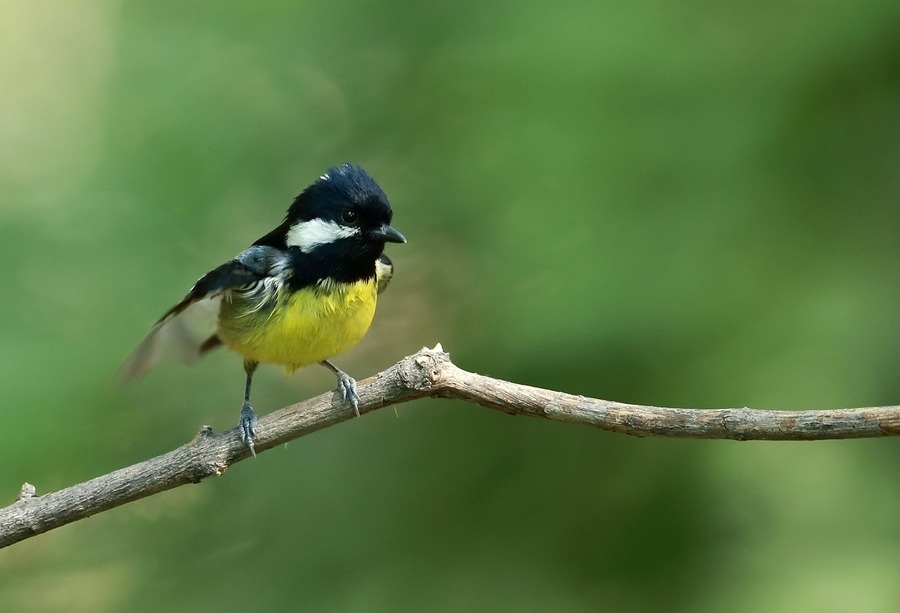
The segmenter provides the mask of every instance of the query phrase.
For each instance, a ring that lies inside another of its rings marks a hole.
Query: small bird
[[[174,345],[188,361],[222,344],[243,356],[246,376],[244,399],[238,424],[241,438],[254,455],[257,418],[250,399],[252,377],[260,362],[283,365],[288,373],[318,362],[332,371],[338,378],[338,390],[359,416],[357,382],[328,359],[349,349],[366,334],[373,318],[378,294],[386,288],[393,274],[393,263],[384,253],[385,243],[406,243],[405,237],[390,225],[393,211],[383,190],[362,168],[349,164],[329,169],[294,199],[282,223],[230,261],[203,275],[183,299],[168,310],[158,321],[125,363],[121,372],[126,379],[140,376]],[[207,328],[198,336],[194,328]]]

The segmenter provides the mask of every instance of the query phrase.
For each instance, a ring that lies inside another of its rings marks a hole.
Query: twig
[[[900,406],[826,410],[787,411],[736,409],[690,409],[643,406],[595,399],[511,383],[464,371],[454,365],[439,344],[433,350],[423,349],[373,377],[359,383],[360,413],[424,397],[452,398],[507,412],[593,426],[605,430],[638,436],[748,440],[819,440],[892,436],[900,434]],[[250,456],[249,450],[239,440],[236,428],[216,435],[206,426],[192,441],[168,453],[58,491],[39,496],[32,495],[34,488],[26,483],[17,502],[0,510],[0,548],[52,529],[147,496],[223,473],[229,466]],[[335,391],[278,410],[259,418],[256,453],[354,417],[353,408],[343,403]]]

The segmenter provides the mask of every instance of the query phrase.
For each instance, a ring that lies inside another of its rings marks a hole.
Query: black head
[[[363,243],[368,242],[380,243],[383,248],[384,242],[406,242],[404,237],[389,225],[392,219],[392,210],[386,195],[374,180],[360,167],[348,164],[330,169],[295,198],[286,216],[287,229],[286,242],[287,247],[297,247],[302,251],[308,253],[323,245],[347,238]]]
[[[383,218],[384,222],[390,222],[392,213],[387,197],[378,184],[362,168],[349,164],[330,168],[297,196],[287,212],[287,220],[292,222],[317,218],[332,219],[336,213],[355,208],[363,208]]]
[[[390,226],[392,211],[386,195],[374,180],[361,167],[345,164],[327,171],[295,198],[281,226],[258,242],[270,244],[271,240],[277,238],[280,246],[294,252],[297,263],[295,274],[301,269],[313,271],[320,278],[330,277],[336,280],[354,280],[374,275],[375,260],[382,254],[386,242],[407,242],[402,235]]]

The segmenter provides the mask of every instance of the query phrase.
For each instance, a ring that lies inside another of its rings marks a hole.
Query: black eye
[[[350,210],[344,210],[341,215],[341,220],[344,224],[348,224],[348,225],[356,223],[358,219],[358,215],[356,211]]]

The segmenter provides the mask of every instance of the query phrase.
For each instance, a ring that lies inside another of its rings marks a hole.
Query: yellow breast
[[[247,358],[260,362],[281,364],[292,370],[327,359],[348,350],[362,338],[369,328],[374,315],[377,300],[376,281],[372,279],[348,284],[332,283],[291,292],[282,289],[276,299],[274,308],[255,309],[239,299],[223,300],[219,316],[219,336],[226,345]]]

